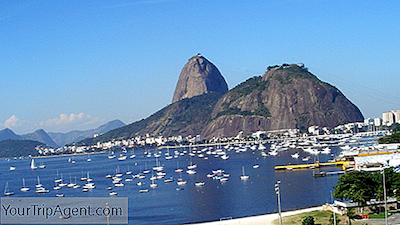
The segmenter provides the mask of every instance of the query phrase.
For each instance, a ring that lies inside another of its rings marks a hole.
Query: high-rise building
[[[395,119],[395,123],[399,123],[400,125],[400,110],[395,110],[397,111],[393,111]]]
[[[375,127],[379,127],[382,126],[382,119],[380,118],[374,118],[374,125]]]
[[[390,126],[395,123],[395,113],[394,115],[393,111],[386,111],[388,112],[383,112],[382,115],[382,121],[383,125]]]

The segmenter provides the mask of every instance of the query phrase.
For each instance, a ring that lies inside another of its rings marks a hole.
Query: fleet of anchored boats
[[[185,176],[195,176],[197,173],[197,180],[192,185],[199,187],[205,186],[206,182],[202,180],[196,170],[198,165],[193,163],[194,159],[199,160],[206,160],[210,158],[219,158],[223,160],[229,160],[230,156],[233,152],[237,153],[251,151],[265,157],[272,157],[277,155],[281,152],[291,149],[296,149],[295,153],[290,156],[295,159],[301,158],[304,162],[310,160],[312,156],[316,156],[320,154],[331,154],[331,146],[336,145],[341,147],[343,151],[350,151],[355,150],[348,145],[342,139],[332,140],[331,138],[327,139],[319,140],[309,138],[307,139],[288,140],[277,142],[272,142],[268,149],[263,143],[252,144],[233,144],[224,146],[220,145],[200,148],[190,147],[189,150],[183,149],[176,149],[171,153],[168,147],[165,153],[161,150],[149,150],[143,151],[139,158],[146,161],[143,169],[140,165],[140,170],[134,173],[128,168],[126,172],[121,172],[119,166],[115,167],[115,172],[110,174],[104,174],[105,179],[109,181],[109,185],[105,188],[110,196],[118,195],[117,188],[123,188],[129,183],[133,183],[137,185],[140,193],[146,193],[158,187],[160,182],[167,183],[172,183],[176,182],[177,190],[181,190],[183,186],[188,185],[188,182],[183,178],[182,174],[188,174]],[[88,171],[84,176],[83,170],[79,185],[76,175],[72,180],[72,173],[69,174],[69,183],[64,179],[62,174],[57,173],[57,176],[54,181],[54,185],[53,189],[58,197],[63,197],[61,190],[65,188],[70,188],[80,190],[84,193],[96,188],[96,186]],[[124,161],[127,160],[132,161],[137,168],[137,156],[133,150],[129,154],[124,148],[117,158],[114,152],[110,152],[106,157],[110,160]],[[190,158],[187,159],[188,165],[180,168],[178,159],[176,162],[176,167],[171,174],[167,174],[165,167],[162,163],[163,160],[173,160],[186,155]],[[206,175],[206,178],[216,180],[222,183],[227,182],[230,178],[230,174],[221,169],[215,169]],[[49,193],[51,191],[45,188],[40,182],[40,177],[37,175],[37,182],[35,192],[39,194]],[[47,166],[42,163],[38,166],[33,158],[30,165],[31,170],[43,169]],[[249,180],[250,176],[244,172],[246,167],[242,166],[240,180],[245,181]],[[19,190],[22,192],[29,192],[30,188],[25,184],[25,178],[22,178],[22,186]],[[4,193],[5,197],[15,194],[9,190],[8,182],[6,182]],[[69,157],[68,162],[75,165],[75,160]],[[154,164],[149,170],[147,162],[153,162]],[[93,159],[88,155],[86,161],[90,163]],[[255,169],[259,168],[259,164],[255,164],[251,167]],[[308,155],[301,157],[299,150]],[[11,166],[10,171],[16,170],[16,166]],[[176,176],[180,177],[175,181]]]

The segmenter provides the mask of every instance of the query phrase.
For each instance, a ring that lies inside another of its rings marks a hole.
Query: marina
[[[225,217],[238,218],[277,212],[276,197],[273,186],[277,180],[281,180],[282,210],[285,211],[321,205],[331,201],[330,193],[336,184],[338,176],[326,176],[342,173],[342,166],[348,163],[347,161],[331,162],[344,151],[338,146],[330,146],[330,154],[322,153],[326,147],[313,147],[319,151],[318,158],[322,163],[314,162],[315,155],[294,143],[283,143],[245,144],[237,144],[200,147],[136,150],[132,158],[128,151],[121,160],[117,157],[110,157],[110,153],[91,154],[88,162],[88,155],[75,155],[71,157],[52,157],[35,160],[28,159],[0,161],[1,176],[7,181],[7,193],[12,193],[18,197],[129,197],[129,224],[184,224],[218,220]],[[37,160],[47,166],[40,169],[35,165],[31,166]],[[286,165],[285,169],[275,169],[281,165]],[[306,169],[287,169],[293,166]],[[301,160],[310,156],[309,162]],[[272,151],[276,152],[276,156],[267,153]],[[10,165],[14,166],[16,170],[9,170]],[[29,189],[21,192],[21,187]],[[292,157],[296,152],[299,157]],[[286,144],[291,146],[284,150]],[[321,175],[316,179],[315,174]],[[315,167],[310,170],[310,165]]]

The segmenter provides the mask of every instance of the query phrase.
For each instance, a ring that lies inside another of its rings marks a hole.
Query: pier
[[[317,173],[313,173],[313,177],[323,177],[331,175],[338,175],[343,174],[346,172],[344,171],[337,171],[325,172],[324,171]]]
[[[310,164],[304,164],[292,165],[278,166],[274,166],[275,170],[282,170],[287,169],[285,170],[298,169],[317,168],[325,166],[341,166],[344,171],[346,167],[350,165],[350,161],[338,161],[336,162],[328,162],[322,163],[318,162]]]

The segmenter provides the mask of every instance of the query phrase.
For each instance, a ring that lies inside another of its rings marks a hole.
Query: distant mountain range
[[[80,141],[86,138],[90,138],[97,134],[101,135],[111,130],[125,126],[123,122],[119,120],[114,120],[109,122],[94,129],[83,131],[73,131],[66,133],[53,133],[51,132],[47,133],[42,129],[36,130],[35,132],[26,134],[18,135],[14,133],[11,129],[7,128],[0,131],[0,142],[7,140],[13,140],[13,145],[18,144],[18,140],[22,141],[29,140],[39,142],[53,148],[62,146],[76,142]],[[4,149],[0,149],[1,152]]]
[[[125,125],[122,121],[118,120],[114,120],[109,122],[94,129],[83,131],[73,131],[66,133],[56,133],[50,132],[48,133],[49,135],[54,141],[58,146],[63,146],[66,144],[68,144],[81,141],[81,140],[92,137],[96,134],[100,135],[112,130],[115,129],[125,126]]]

